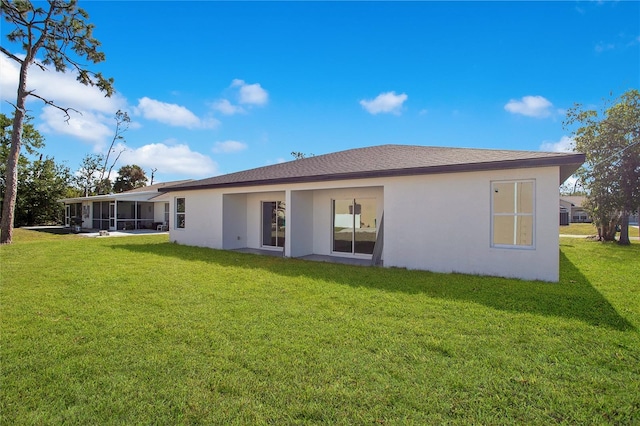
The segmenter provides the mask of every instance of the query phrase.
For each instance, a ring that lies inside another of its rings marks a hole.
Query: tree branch
[[[17,62],[21,64],[23,63],[23,60],[19,58],[10,52],[5,48],[1,46],[0,47],[0,51],[6,55],[10,58]]]
[[[28,95],[32,96],[42,101],[47,105],[51,106],[64,112],[65,114],[65,122],[67,122],[68,123],[71,118],[69,111],[73,111],[81,115],[83,114],[79,111],[75,109],[70,107],[66,108],[64,108],[55,104],[54,102],[37,95],[32,91],[27,93],[29,94]]]
[[[119,159],[122,153],[123,153],[128,150],[125,148],[127,147],[123,148],[122,148],[114,160],[109,169],[109,171],[107,175],[107,177],[109,177],[115,165]]]

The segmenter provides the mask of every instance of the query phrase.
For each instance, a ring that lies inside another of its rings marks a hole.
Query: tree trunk
[[[598,228],[598,240],[600,241],[607,242],[616,241],[615,237],[617,232],[616,228],[619,223],[619,219],[615,218],[601,224]]]
[[[22,136],[24,119],[26,114],[25,103],[28,93],[26,89],[27,79],[27,72],[30,62],[29,56],[23,60],[20,70],[19,83],[17,93],[17,100],[13,122],[10,151],[7,160],[5,179],[6,184],[5,195],[2,208],[2,216],[0,222],[0,244],[9,244],[12,242],[14,223],[15,208],[17,196],[18,176],[18,162],[20,154]]]
[[[628,231],[629,227],[629,211],[625,210],[622,214],[621,223],[620,237],[618,243],[618,244],[623,245],[630,245],[630,240]]]

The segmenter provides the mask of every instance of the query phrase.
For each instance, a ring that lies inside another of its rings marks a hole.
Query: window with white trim
[[[495,181],[491,183],[492,204],[491,202],[492,215],[491,230],[492,235],[491,246],[496,247],[534,248],[535,198],[535,180],[519,180],[517,181]]]
[[[176,198],[176,204],[175,202],[176,210],[176,218],[175,225],[177,229],[181,229],[185,228],[186,206],[186,198]]]

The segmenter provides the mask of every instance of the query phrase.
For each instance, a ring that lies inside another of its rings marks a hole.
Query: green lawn
[[[597,235],[597,230],[595,226],[591,223],[570,223],[569,225],[561,226],[559,228],[559,233],[562,235],[585,235],[583,236]]]
[[[639,271],[640,243],[625,247],[569,238],[561,240],[561,282],[555,284],[463,275],[325,264],[188,247],[169,243],[166,235],[114,238],[85,238],[17,230],[14,245],[0,247],[1,273],[0,306],[0,424],[555,424],[640,424],[640,288]]]
[[[597,230],[595,226],[591,223],[570,223],[568,226],[559,226],[559,233],[562,235],[573,235],[596,236],[597,234]],[[638,237],[638,227],[630,225],[628,229],[630,237]]]

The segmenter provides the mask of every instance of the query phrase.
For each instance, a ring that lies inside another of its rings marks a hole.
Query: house
[[[168,228],[171,220],[170,207],[167,195],[158,191],[171,185],[185,183],[189,180],[182,180],[151,185],[120,193],[61,199],[65,206],[65,227],[78,226],[83,229],[112,230],[157,229],[159,224],[161,228]]]
[[[397,145],[384,145],[342,151],[175,185],[159,189],[167,194],[173,220],[170,230],[170,240],[182,244],[229,250],[244,249],[271,251],[286,257],[300,258],[324,256],[328,260],[341,258],[356,259],[391,267],[557,281],[559,276],[558,198],[560,185],[584,162],[584,154],[473,149]]]
[[[564,208],[568,213],[570,223],[583,223],[589,222],[593,221],[587,212],[583,207],[583,204],[586,199],[586,196],[560,196],[560,205],[561,209]]]

